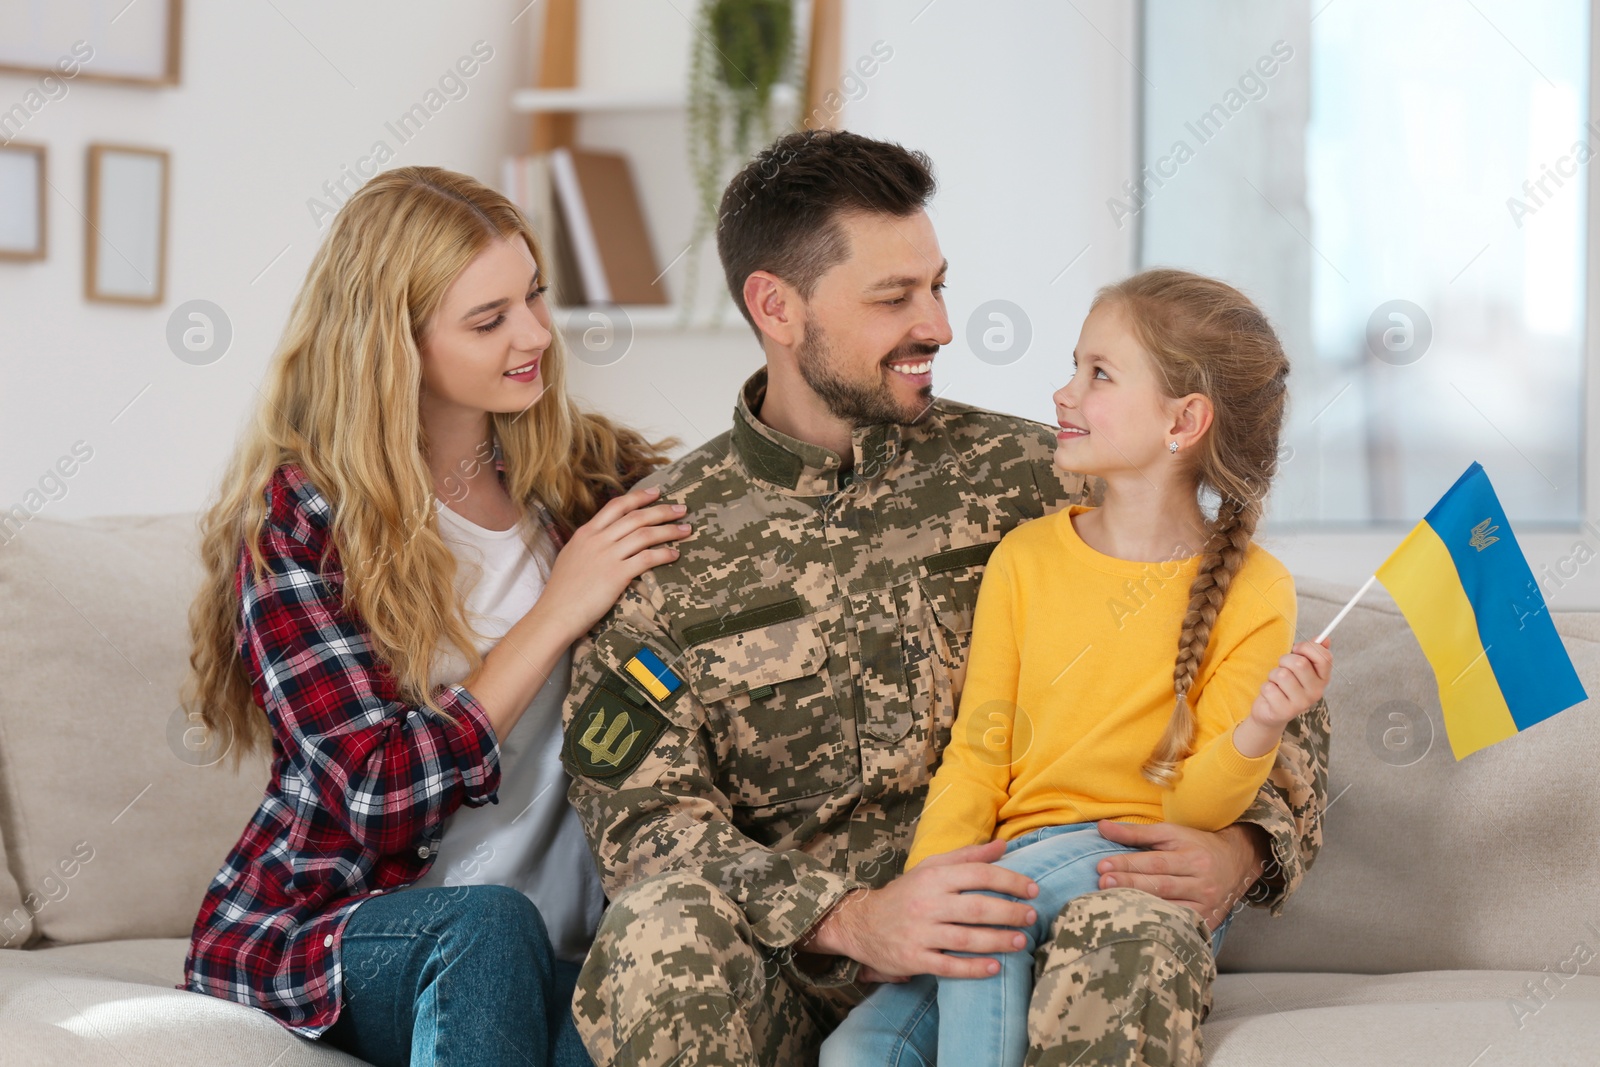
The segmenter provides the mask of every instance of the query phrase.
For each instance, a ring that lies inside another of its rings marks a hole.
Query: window
[[[1308,6],[1222,0],[1146,0],[1143,34],[1142,174],[1125,188],[1122,211],[1138,228],[1141,265],[1175,265],[1225,278],[1252,296],[1275,322],[1293,362],[1290,409],[1268,519],[1289,527],[1416,522],[1473,459],[1483,463],[1513,521],[1575,526],[1584,514],[1585,309],[1589,162],[1600,150],[1600,121],[1589,127],[1590,6],[1582,0],[1519,5],[1506,0],[1388,3],[1377,0],[1313,0]]]

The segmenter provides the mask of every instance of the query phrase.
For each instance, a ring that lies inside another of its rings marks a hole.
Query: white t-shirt
[[[415,885],[435,887],[474,884],[500,884],[521,890],[538,907],[558,958],[581,961],[591,943],[604,906],[603,889],[576,811],[566,802],[570,780],[560,762],[562,705],[570,684],[571,650],[565,653],[507,737],[500,740],[501,783],[497,803],[475,808],[461,807],[448,818],[434,864]],[[490,530],[464,519],[436,499],[440,533],[458,559],[457,586],[463,593],[468,622],[480,635],[478,650],[485,653],[531,608],[543,590],[548,569],[526,544],[524,522],[507,531]],[[431,680],[435,686],[459,683],[468,674],[464,658],[452,647],[436,655]]]

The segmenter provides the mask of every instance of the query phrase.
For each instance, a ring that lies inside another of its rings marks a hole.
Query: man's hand
[[[935,855],[878,890],[861,890],[842,899],[817,923],[799,947],[802,951],[847,956],[863,964],[861,978],[871,981],[891,981],[908,975],[929,974],[945,977],[980,978],[999,972],[999,963],[991,958],[952,956],[949,952],[1000,953],[1020,950],[1027,942],[1016,928],[1035,922],[1036,912],[1030,905],[971,892],[983,889],[1025,899],[1038,895],[1038,885],[1023,875],[992,865],[1004,852],[1003,840]]]
[[[1167,823],[1141,825],[1102,819],[1097,827],[1105,839],[1149,851],[1114,855],[1097,863],[1101,889],[1124,886],[1139,889],[1197,911],[1213,932],[1260,875],[1271,854],[1265,832],[1252,824],[1235,824],[1213,833]]]

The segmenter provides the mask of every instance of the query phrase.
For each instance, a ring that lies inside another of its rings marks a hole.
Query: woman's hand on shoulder
[[[632,489],[606,502],[589,521],[577,529],[559,553],[541,599],[546,599],[562,613],[574,640],[584,634],[614,605],[630,582],[653,567],[677,559],[678,549],[670,543],[689,535],[690,526],[682,521],[686,508],[681,504],[658,504],[659,488]]]

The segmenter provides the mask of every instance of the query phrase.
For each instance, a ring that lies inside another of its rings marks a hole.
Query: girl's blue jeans
[[[822,1046],[820,1067],[928,1067],[939,1062],[955,1067],[1022,1067],[1027,1049],[1027,1016],[1033,986],[1034,949],[1048,938],[1057,915],[1073,898],[1099,889],[1098,861],[1111,854],[1142,850],[1105,840],[1093,822],[1039,828],[1011,840],[997,865],[1024,874],[1039,885],[1039,896],[1027,901],[1037,911],[1037,922],[1020,930],[1027,939],[1023,949],[995,955],[1001,966],[997,974],[981,979],[937,978],[923,974],[905,983],[880,985],[856,1008]],[[1224,934],[1232,919],[1232,912],[1211,937],[1213,954],[1220,950]]]
[[[570,1007],[579,964],[556,959],[538,908],[520,891],[496,884],[398,890],[363,900],[348,920],[339,950],[343,979],[343,1005],[336,1023],[323,1034],[323,1040],[379,1067],[502,1067],[593,1067],[577,1033]]]

